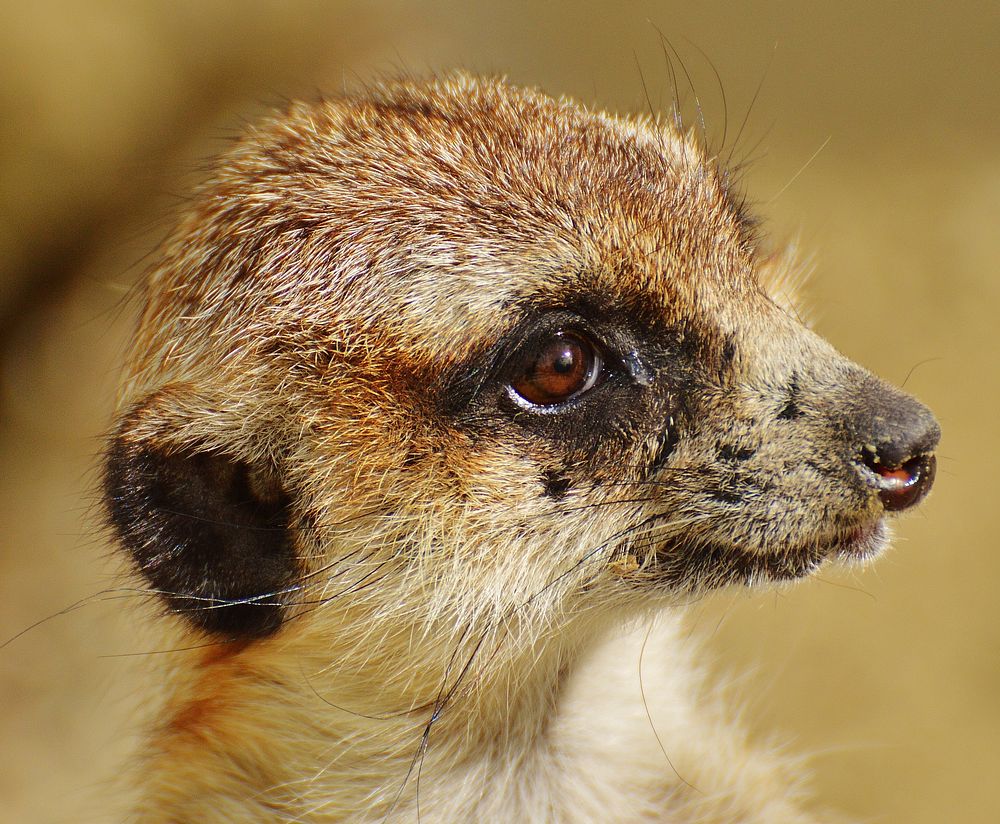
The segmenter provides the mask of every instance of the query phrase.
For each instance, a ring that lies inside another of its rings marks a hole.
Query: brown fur
[[[167,678],[168,696],[143,764],[141,821],[375,821],[445,821],[813,821],[797,804],[797,783],[774,755],[753,750],[702,685],[670,606],[692,590],[800,577],[833,556],[871,556],[886,542],[878,458],[899,447],[890,465],[927,465],[938,431],[926,410],[846,360],[802,325],[766,291],[787,265],[759,254],[751,223],[716,164],[696,141],[655,122],[617,118],[493,81],[459,75],[431,83],[397,83],[354,98],[296,105],[248,134],[224,157],[180,223],[149,280],[122,420],[109,451],[107,486],[113,523],[139,570],[180,616],[161,620],[176,643],[220,645],[180,656]],[[586,328],[618,355],[611,378],[569,411],[523,409],[504,386],[505,364],[539,322]],[[181,578],[170,577],[193,553],[166,533],[179,520],[145,499],[180,478],[204,485],[190,495],[267,525],[240,527],[215,514],[203,519],[257,541],[264,560],[231,573],[268,586],[233,590],[211,551]],[[641,622],[662,613],[649,638],[661,662],[642,671],[651,718],[637,689]],[[216,502],[213,490],[232,484],[240,495]]]

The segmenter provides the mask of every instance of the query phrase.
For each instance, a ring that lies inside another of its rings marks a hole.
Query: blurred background
[[[0,22],[0,639],[48,619],[0,649],[0,820],[15,822],[110,822],[108,783],[132,746],[130,716],[140,702],[136,670],[148,651],[119,602],[99,594],[112,583],[113,564],[93,513],[96,457],[113,408],[120,356],[134,316],[124,297],[201,167],[245,121],[289,97],[337,92],[383,75],[461,68],[498,74],[617,112],[668,108],[672,96],[660,32],[678,49],[690,75],[679,87],[689,113],[697,91],[710,144],[754,159],[744,182],[773,239],[798,242],[815,269],[805,294],[817,328],[845,353],[917,395],[935,410],[943,426],[937,489],[918,513],[900,522],[895,549],[870,570],[825,572],[810,582],[767,594],[725,593],[693,609],[692,631],[708,638],[706,661],[744,697],[746,722],[763,738],[772,735],[809,754],[817,796],[859,821],[893,824],[1000,821],[1000,611],[996,481],[1000,286],[1000,7],[994,0],[940,4],[845,2],[504,2],[4,2]]]

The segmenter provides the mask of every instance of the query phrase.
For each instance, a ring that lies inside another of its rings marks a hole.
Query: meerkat
[[[147,280],[120,413],[104,459],[104,493],[109,522],[143,589],[158,596],[155,622],[172,652],[135,780],[143,794],[133,818],[145,822],[813,822],[795,763],[753,745],[706,685],[677,617],[691,596],[728,585],[761,586],[806,577],[827,562],[870,559],[888,542],[887,516],[915,505],[932,486],[939,429],[929,410],[842,356],[805,326],[773,291],[788,261],[762,251],[755,224],[721,166],[696,137],[653,119],[612,116],[497,80],[460,75],[384,84],[355,96],[292,105],[239,138],[192,200]],[[657,648],[639,677],[642,644]]]

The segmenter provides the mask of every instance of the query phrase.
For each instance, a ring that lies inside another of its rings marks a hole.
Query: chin
[[[833,559],[841,565],[850,566],[860,566],[879,556],[888,547],[893,533],[884,517],[865,525],[856,528],[847,534],[836,547],[833,554]]]

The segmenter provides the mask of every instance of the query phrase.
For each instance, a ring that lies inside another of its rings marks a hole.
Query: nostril
[[[931,412],[912,397],[870,376],[865,376],[859,381],[855,402],[847,407],[845,418],[847,442],[860,451],[854,453],[854,461],[867,486],[876,492],[884,510],[892,512],[907,509],[918,503],[927,493],[933,484],[936,466],[934,455],[940,436],[940,429]]]
[[[879,453],[874,449],[866,448],[863,453],[862,463],[875,474],[878,480],[878,496],[884,508],[888,511],[898,511],[906,509],[916,504],[925,496],[932,486],[936,470],[936,460],[933,454],[918,455],[894,466],[881,461]]]

